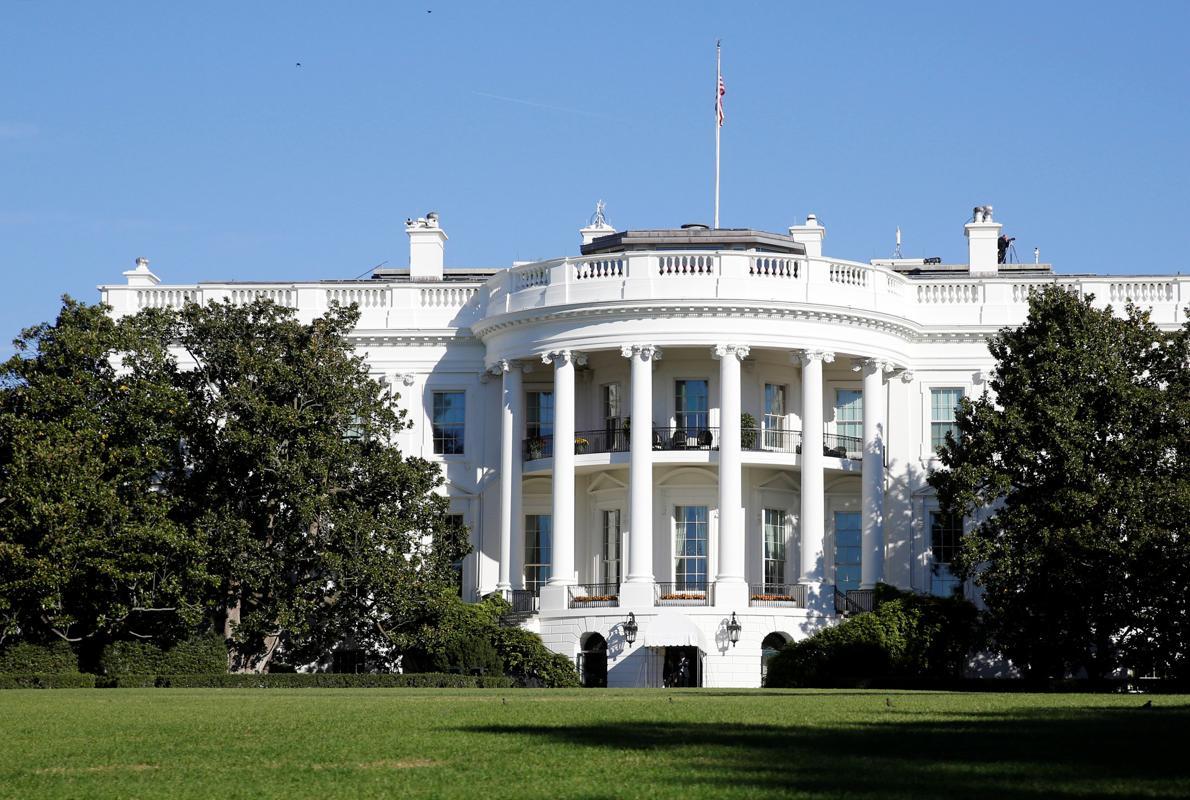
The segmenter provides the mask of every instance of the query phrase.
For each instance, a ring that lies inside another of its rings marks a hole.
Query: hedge
[[[17,674],[61,674],[78,672],[78,657],[68,642],[59,640],[46,645],[40,645],[24,642],[13,645],[0,652],[0,673]]]
[[[149,642],[133,641],[120,641],[109,644],[104,651],[99,663],[105,675],[128,675],[221,674],[227,671],[227,649],[222,637],[213,632],[196,636],[164,649]]]
[[[961,678],[969,653],[983,646],[977,611],[972,604],[960,598],[943,598],[906,593],[882,585],[877,588],[876,610],[852,617],[838,625],[820,630],[808,638],[786,646],[769,662],[765,683],[766,687],[866,687],[885,686],[900,679],[913,679],[940,682]]]
[[[98,685],[104,688],[285,688],[512,688],[513,680],[504,676],[471,676],[442,673],[393,674],[345,673],[273,673],[263,674],[227,673],[216,675],[209,674],[175,675],[121,675],[101,678]]]
[[[94,688],[96,684],[94,675],[86,673],[67,672],[65,673],[42,673],[38,674],[28,673],[0,673],[0,690],[7,689],[46,689],[69,688]]]

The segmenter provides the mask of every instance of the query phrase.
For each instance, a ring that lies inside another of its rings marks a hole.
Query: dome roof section
[[[788,235],[748,229],[713,229],[699,225],[674,229],[634,230],[618,232],[599,237],[581,247],[582,255],[652,250],[711,251],[735,250],[800,255],[805,255],[805,246]]]

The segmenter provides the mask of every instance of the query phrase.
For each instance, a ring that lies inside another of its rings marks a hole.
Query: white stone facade
[[[373,373],[395,389],[412,425],[398,437],[402,451],[441,462],[452,507],[470,528],[474,550],[462,567],[465,599],[500,590],[526,611],[520,618],[554,650],[577,659],[593,633],[607,642],[608,686],[661,686],[680,652],[697,655],[688,678],[709,687],[759,686],[763,640],[774,632],[795,640],[839,619],[837,603],[863,603],[864,591],[880,581],[923,592],[949,589],[930,528],[935,502],[925,481],[933,461],[932,436],[946,425],[945,405],[959,394],[979,395],[993,366],[985,341],[1000,327],[1024,322],[1029,292],[1051,283],[1121,308],[1128,299],[1148,308],[1163,327],[1180,325],[1190,294],[1190,278],[1167,276],[1054,276],[1046,265],[998,265],[991,209],[979,209],[967,227],[969,265],[936,265],[907,261],[860,263],[822,256],[825,231],[812,217],[783,235],[730,231],[629,232],[620,239],[603,221],[582,231],[585,255],[495,269],[443,270],[444,234],[435,215],[409,222],[411,269],[378,272],[370,280],[275,284],[223,283],[164,286],[141,259],[124,284],[99,287],[117,316],[151,306],[268,297],[312,320],[333,302],[358,304],[362,316],[353,337]],[[627,645],[623,629],[630,612],[640,627],[636,643]],[[548,559],[526,536],[549,539]],[[727,627],[734,613],[741,627],[733,646]],[[537,592],[525,583],[549,575]]]

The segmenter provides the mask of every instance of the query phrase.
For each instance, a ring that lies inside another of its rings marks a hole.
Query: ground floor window
[[[929,515],[930,536],[932,561],[930,590],[933,595],[949,596],[961,590],[961,580],[953,575],[950,566],[954,559],[960,544],[963,529],[962,516],[931,511]]]
[[[676,506],[674,515],[675,525],[674,550],[675,558],[675,590],[702,590],[706,588],[707,574],[708,506]]]
[[[776,632],[772,632],[766,636],[762,642],[761,683],[762,688],[765,684],[769,663],[773,657],[775,657],[780,650],[786,646],[787,640],[783,634]]]
[[[766,591],[774,590],[785,582],[785,538],[786,516],[785,511],[777,509],[764,509],[763,514],[764,542],[764,581]]]
[[[835,586],[841,592],[858,589],[861,582],[861,514],[857,512],[836,512],[834,516]]]
[[[536,593],[550,578],[552,554],[552,516],[547,514],[532,514],[525,517],[525,535],[526,539],[525,552],[524,582],[525,588]]]
[[[591,633],[586,636],[583,642],[582,651],[579,656],[578,669],[584,687],[593,688],[607,688],[607,643],[603,636],[598,633]]]

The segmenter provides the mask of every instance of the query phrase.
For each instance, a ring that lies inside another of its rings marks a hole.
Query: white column
[[[720,362],[719,506],[718,567],[715,588],[714,604],[734,607],[747,604],[747,587],[744,574],[745,557],[744,520],[742,504],[741,427],[741,360],[749,354],[749,347],[740,345],[717,345],[712,353]]]
[[[552,522],[553,528],[551,572],[547,588],[551,591],[541,591],[541,609],[560,609],[568,606],[568,587],[574,583],[575,563],[575,468],[574,449],[575,427],[575,364],[582,358],[581,354],[568,350],[560,350],[543,355],[543,362],[554,365],[554,411],[552,505]]]
[[[884,534],[883,513],[884,477],[884,439],[881,419],[884,407],[884,373],[890,369],[889,364],[868,358],[857,367],[863,374],[863,449],[861,481],[862,532],[861,537],[861,588],[872,588],[882,579]]]
[[[818,351],[805,351],[798,356],[802,369],[801,517],[800,522],[801,544],[801,582],[809,584],[809,606],[824,611],[833,608],[833,597],[822,597],[822,589],[825,578],[825,517],[823,451],[823,363],[833,361],[834,353]]]
[[[506,359],[500,361],[489,370],[494,374],[501,374],[502,380],[500,474],[500,529],[499,568],[497,590],[505,594],[513,587],[511,582],[513,534],[515,524],[514,507],[520,503],[514,503],[513,496],[519,493],[521,457],[516,425],[522,390],[521,372],[518,365]]]
[[[655,579],[653,567],[652,397],[653,363],[661,358],[661,350],[652,345],[633,345],[622,347],[621,354],[630,360],[630,440],[628,537],[629,543],[627,580],[621,590],[620,602],[622,606],[651,606],[653,602],[653,588]]]
[[[510,573],[512,588],[520,590],[525,588],[524,577],[525,547],[524,516],[522,511],[523,493],[522,471],[523,467],[523,455],[522,442],[525,431],[524,412],[523,376],[532,370],[532,364],[528,362],[521,362],[515,369],[516,375],[513,379],[517,388],[512,399],[513,446],[512,469],[510,474],[511,492],[510,512],[511,520],[510,534],[511,538],[511,562]]]

